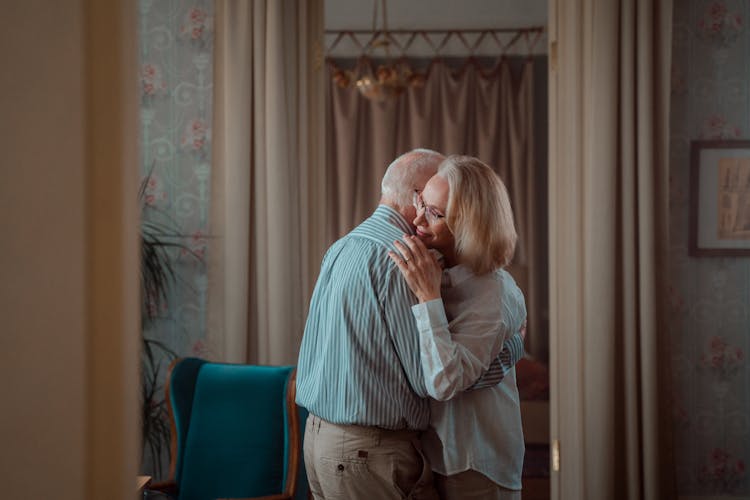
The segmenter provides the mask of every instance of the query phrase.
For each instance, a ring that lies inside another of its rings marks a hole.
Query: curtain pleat
[[[322,1],[218,0],[216,4],[216,47],[214,169],[212,196],[212,242],[209,276],[210,297],[217,297],[209,305],[209,335],[221,337],[222,356],[226,361],[272,364],[295,364],[304,325],[307,303],[315,279],[325,243],[325,214],[321,208],[325,195],[323,98],[324,94],[322,65],[313,63],[322,46]]]
[[[553,58],[550,79],[551,110],[550,173],[550,258],[552,382],[552,437],[559,441],[560,471],[553,474],[553,499],[624,499],[667,500],[675,497],[670,425],[669,355],[665,300],[668,246],[668,131],[672,1],[630,0],[601,4],[586,0],[552,1],[550,35]]]

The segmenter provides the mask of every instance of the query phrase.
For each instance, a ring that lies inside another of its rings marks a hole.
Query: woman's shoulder
[[[444,271],[453,287],[457,287],[461,286],[470,287],[479,291],[483,290],[492,291],[503,284],[493,272],[481,275],[476,275],[467,265],[459,264]]]
[[[481,275],[476,275],[467,267],[462,265],[458,265],[446,271],[454,287],[462,287],[470,288],[475,294],[489,295],[493,295],[499,298],[503,297],[513,301],[524,300],[523,293],[513,277],[507,270],[500,268],[492,272]]]

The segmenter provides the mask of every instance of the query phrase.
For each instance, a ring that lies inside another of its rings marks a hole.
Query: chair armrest
[[[259,497],[230,498],[220,498],[215,500],[292,500],[291,496],[284,494],[274,494],[276,495],[271,495]]]
[[[163,481],[149,484],[147,488],[149,490],[154,490],[166,493],[172,496],[176,496],[178,492],[178,488],[176,482],[173,480]]]

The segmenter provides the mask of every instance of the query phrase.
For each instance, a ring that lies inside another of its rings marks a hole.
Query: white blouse
[[[422,439],[425,451],[435,472],[446,476],[472,469],[485,475],[499,485],[507,489],[520,490],[523,459],[525,450],[515,369],[511,369],[501,383],[490,388],[461,392],[468,388],[487,370],[502,348],[504,340],[522,329],[527,318],[524,297],[511,275],[503,270],[477,277],[465,266],[456,266],[445,271],[443,276],[442,299],[419,304],[412,307],[420,333],[420,353],[425,383],[432,398],[430,424]]]

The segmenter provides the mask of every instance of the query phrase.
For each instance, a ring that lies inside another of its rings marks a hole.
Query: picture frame
[[[735,257],[750,256],[750,141],[705,141],[691,141],[689,254],[698,257]]]

